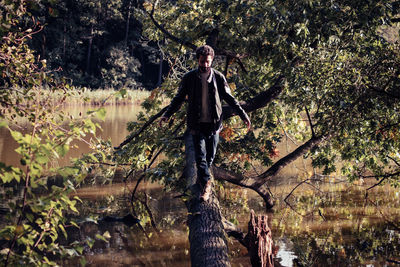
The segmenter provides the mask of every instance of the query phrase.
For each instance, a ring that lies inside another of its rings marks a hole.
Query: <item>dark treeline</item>
[[[159,72],[165,69],[166,61],[163,62],[164,68],[159,67],[161,55],[157,43],[148,41],[141,35],[142,25],[133,12],[141,4],[139,0],[70,0],[64,1],[46,0],[38,2],[30,2],[28,9],[39,25],[44,26],[42,30],[34,36],[30,44],[32,49],[37,52],[41,59],[46,59],[48,66],[52,69],[60,69],[59,75],[69,78],[75,86],[84,86],[94,89],[100,88],[129,89],[136,89],[141,88],[152,89],[160,84]]]

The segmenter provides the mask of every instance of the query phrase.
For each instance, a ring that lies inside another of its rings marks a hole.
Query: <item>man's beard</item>
[[[209,67],[199,66],[199,68],[200,72],[204,73],[208,73],[210,71],[211,67]]]

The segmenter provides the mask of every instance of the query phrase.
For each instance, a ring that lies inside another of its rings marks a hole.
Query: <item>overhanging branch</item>
[[[183,45],[193,50],[194,50],[198,47],[197,46],[190,42],[177,37],[169,32],[169,31],[165,29],[166,28],[156,21],[153,15],[155,9],[155,5],[153,5],[153,9],[152,9],[151,13],[145,11],[148,15],[153,23],[164,35],[170,39],[175,42]],[[245,57],[244,55],[240,55],[234,52],[216,47],[217,46],[213,46],[216,55],[220,55],[232,58],[236,61],[237,61],[242,70],[246,73],[247,73],[247,71],[241,59]]]
[[[313,137],[305,143],[289,154],[278,161],[274,164],[265,172],[257,176],[249,177],[229,171],[219,167],[213,166],[213,173],[216,180],[226,181],[239,186],[251,189],[258,193],[264,200],[268,208],[272,208],[273,204],[271,198],[271,196],[266,185],[267,179],[272,177],[277,174],[280,170],[298,158],[315,146],[319,144],[325,138],[321,137]]]
[[[151,117],[137,132],[123,141],[119,146],[113,148],[116,150],[118,150],[120,149],[125,145],[132,141],[133,139],[137,137],[150,125],[165,112],[168,106],[166,107],[165,107],[156,114]]]
[[[284,80],[284,76],[279,76],[274,84],[267,90],[260,93],[254,97],[246,101],[241,101],[240,104],[244,110],[248,113],[264,107],[277,97],[279,96],[283,89],[282,81]],[[227,119],[235,115],[234,109],[227,105],[223,105],[223,119]]]
[[[265,184],[265,179],[266,179],[275,175],[282,169],[289,164],[301,156],[312,148],[320,143],[324,140],[324,136],[321,136],[317,137],[313,137],[293,151],[273,164],[268,170],[261,174],[257,177],[257,184],[254,186],[261,186],[264,182]]]
[[[153,10],[150,14],[149,12],[145,11],[148,15],[152,21],[155,26],[165,35],[170,39],[175,42],[181,44],[194,50],[198,47],[192,43],[188,41],[183,40],[173,35],[168,31],[161,25],[156,21],[153,15],[154,11],[154,8]]]

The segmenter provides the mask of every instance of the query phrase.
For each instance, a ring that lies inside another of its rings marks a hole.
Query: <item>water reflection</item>
[[[284,204],[280,203],[273,213],[268,215],[277,251],[275,259],[275,266],[395,266],[393,262],[399,262],[400,240],[399,228],[392,227],[389,221],[396,223],[400,222],[400,212],[398,202],[398,191],[388,185],[369,193],[370,202],[361,201],[366,196],[363,187],[347,186],[334,187],[328,184],[319,188],[321,190],[336,194],[338,198],[332,198],[330,202],[324,202],[325,209],[320,212],[326,215],[321,217],[316,209],[315,215],[299,216]],[[109,230],[111,236],[110,245],[96,250],[88,250],[86,258],[92,267],[98,264],[110,264],[114,266],[128,264],[139,266],[165,266],[171,264],[178,266],[190,266],[188,235],[186,224],[187,212],[182,200],[175,198],[176,194],[164,192],[159,185],[144,182],[138,190],[152,196],[149,205],[162,232],[158,234],[153,231],[150,226],[146,227],[149,238],[137,227],[126,227],[118,223],[104,228],[100,225],[94,226],[99,234]],[[120,206],[115,206],[113,210],[124,214],[130,211],[126,203],[126,185],[129,189],[133,184],[116,184],[95,189],[99,193],[96,197],[89,188],[78,189],[77,194],[92,203],[91,208],[110,205],[105,199],[111,191],[115,198],[120,200]],[[229,244],[232,266],[250,266],[247,250],[237,241],[230,239]],[[234,208],[221,200],[222,210],[225,217],[236,215],[241,229],[246,233],[249,214],[248,209]],[[256,213],[264,213],[259,197],[250,190],[244,194],[242,189],[230,185],[225,188],[234,194],[241,192],[248,197],[249,208],[256,210]],[[281,199],[291,190],[292,186],[275,187],[275,196]],[[296,194],[307,196],[311,199],[315,197],[304,189]],[[98,215],[103,217],[110,214],[99,208]],[[312,203],[302,208],[313,211]],[[360,207],[354,207],[355,203],[365,203]],[[345,195],[351,195],[353,199],[346,198]],[[120,254],[122,258],[110,256]],[[380,203],[377,207],[374,203]],[[85,235],[81,230],[81,236]]]
[[[285,238],[282,239],[274,240],[276,246],[280,247],[279,248],[278,252],[275,258],[275,261],[281,266],[292,266],[293,264],[293,260],[297,259],[297,257],[293,251],[293,245],[291,241]]]
[[[368,201],[364,198],[367,185],[350,187],[328,179],[325,184],[316,182],[312,185],[319,190],[309,186],[299,187],[287,201],[293,206],[289,207],[282,201],[300,180],[302,175],[309,175],[311,169],[307,160],[299,159],[274,178],[276,182],[271,186],[277,205],[274,212],[269,217],[274,240],[278,250],[275,260],[276,266],[393,266],[400,261],[400,239],[399,235],[400,203],[399,190],[388,186],[375,188],[369,195]],[[108,231],[110,235],[109,243],[97,240],[93,248],[85,247],[85,257],[89,266],[109,265],[114,266],[168,266],[190,266],[188,235],[186,223],[187,211],[181,199],[175,198],[176,194],[164,192],[159,184],[143,183],[139,189],[139,193],[145,192],[149,197],[149,207],[153,211],[155,220],[162,231],[158,234],[149,227],[145,227],[146,235],[136,224],[130,227],[120,222],[106,223],[81,222],[82,228],[70,234],[71,240],[82,240]],[[76,194],[85,200],[80,208],[82,218],[90,214],[103,218],[107,216],[123,216],[130,213],[130,193],[136,182],[126,183],[117,183],[104,186],[96,185],[79,189]],[[99,135],[110,140],[116,145],[123,141],[127,135],[126,124],[136,118],[139,107],[128,106],[106,106],[107,116],[105,122],[100,122],[103,130]],[[19,158],[15,151],[16,145],[5,128],[0,128],[0,161],[12,165],[19,165]],[[246,233],[249,211],[221,201],[223,214],[229,219],[235,219]],[[254,192],[225,184],[226,191],[231,190],[237,196],[247,196],[248,208],[254,209],[258,213],[264,213],[263,202]],[[235,240],[229,240],[232,266],[250,266],[247,250]],[[71,151],[66,158],[54,164],[67,165],[70,157],[77,157],[90,150],[85,144],[79,144],[79,149]],[[70,107],[67,111],[73,115],[85,114],[87,107]],[[282,157],[294,148],[283,144],[279,149]],[[76,262],[65,262],[64,266],[76,266]]]

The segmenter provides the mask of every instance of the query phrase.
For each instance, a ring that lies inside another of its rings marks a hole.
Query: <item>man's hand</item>
[[[251,123],[249,119],[245,119],[247,120],[244,120],[245,125],[246,124],[248,132],[252,131],[251,130]]]
[[[159,125],[161,128],[163,123],[168,121],[168,118],[164,116],[162,116],[159,121]]]

